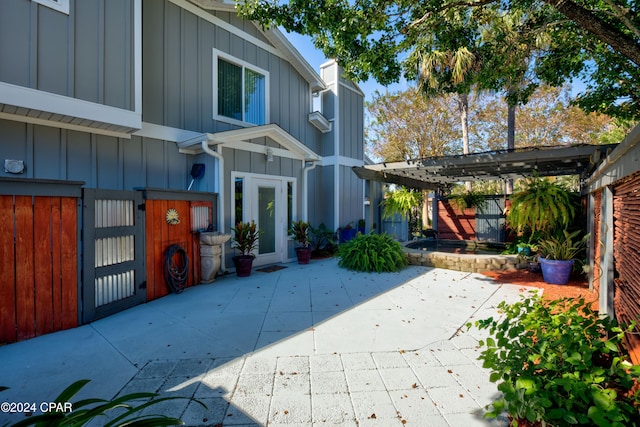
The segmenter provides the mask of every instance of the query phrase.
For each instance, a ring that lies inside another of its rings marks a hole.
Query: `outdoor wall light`
[[[21,160],[5,159],[4,167],[4,171],[7,173],[16,174],[21,174],[25,172],[25,166],[23,161]]]
[[[274,160],[273,153],[272,149],[268,148],[267,147],[266,154],[266,161],[269,162],[273,162]]]

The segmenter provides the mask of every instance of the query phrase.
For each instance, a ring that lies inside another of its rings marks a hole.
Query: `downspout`
[[[335,87],[334,91],[335,95],[334,100],[334,123],[333,127],[334,135],[334,154],[335,158],[334,169],[334,184],[333,188],[334,194],[334,228],[337,229],[342,226],[340,223],[340,183],[340,134],[341,130],[340,111],[339,107],[340,103],[339,93],[340,91],[340,78],[339,67],[336,61],[333,65],[335,74],[333,83]]]
[[[317,164],[314,160],[308,163],[303,160],[305,165],[303,168],[303,173],[302,180],[303,178],[302,193],[302,220],[306,222],[308,221],[308,172],[316,167]]]
[[[217,188],[219,197],[218,200],[218,216],[217,214],[218,221],[217,228],[220,233],[224,233],[224,190],[224,160],[222,155],[208,146],[208,142],[206,139],[201,141],[202,151],[218,160],[218,188]],[[221,269],[224,273],[227,271],[225,263],[225,243],[221,247]]]

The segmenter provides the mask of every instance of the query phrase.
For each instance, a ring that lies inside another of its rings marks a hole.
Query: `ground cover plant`
[[[372,233],[370,234],[359,234],[354,238],[340,245],[339,246],[336,254],[340,259],[338,265],[351,270],[367,272],[392,272],[402,270],[407,264],[407,259],[401,245],[389,235],[385,233],[381,234]]]
[[[128,394],[109,400],[93,398],[85,399],[70,403],[71,399],[90,381],[85,379],[76,381],[65,389],[52,403],[58,404],[53,411],[31,416],[11,425],[7,424],[3,427],[79,427],[89,425],[101,425],[105,427],[122,427],[126,426],[147,427],[155,427],[183,425],[183,421],[177,418],[158,414],[142,414],[144,410],[167,400],[184,399],[188,398],[174,396],[166,397],[160,397],[155,393],[141,392]],[[203,403],[195,399],[190,399],[205,407]],[[42,409],[35,407],[33,413]],[[5,387],[0,387],[0,391],[8,389]]]
[[[632,331],[634,325],[621,326],[612,318],[599,316],[584,299],[565,298],[546,302],[537,294],[533,293],[512,304],[500,303],[501,318],[476,321],[477,328],[488,330],[489,336],[479,344],[484,348],[479,358],[485,367],[491,370],[490,380],[496,383],[503,396],[493,402],[486,416],[495,417],[507,411],[514,425],[552,425],[638,426],[640,422],[640,367],[629,364],[623,348],[624,334]]]

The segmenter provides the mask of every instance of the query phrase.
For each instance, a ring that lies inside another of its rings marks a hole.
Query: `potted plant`
[[[308,264],[310,260],[312,249],[309,247],[310,243],[309,233],[310,229],[310,224],[301,220],[293,222],[289,233],[295,242],[299,245],[296,249],[297,260],[299,264]]]
[[[580,229],[571,233],[563,229],[563,236],[556,236],[541,240],[538,244],[538,249],[540,253],[540,260],[544,281],[551,284],[567,284],[573,268],[574,261],[578,255],[584,248],[588,235],[579,240],[575,240],[581,232]]]
[[[517,244],[517,254],[526,257],[530,256],[532,252],[533,246],[529,243],[521,242]]]
[[[460,213],[464,215],[467,209],[474,209],[478,212],[482,212],[486,208],[487,204],[487,199],[483,194],[477,193],[473,191],[468,191],[461,193],[457,194],[453,194],[447,198],[451,204],[457,208]]]
[[[254,221],[244,223],[238,222],[235,228],[230,228],[234,233],[231,247],[240,251],[240,255],[237,255],[232,258],[236,269],[237,276],[242,277],[250,276],[253,261],[256,256],[252,253],[257,247],[259,235],[259,231]]]
[[[515,244],[515,248],[516,252],[517,258],[519,265],[525,265],[529,272],[536,273],[540,273],[541,271],[539,260],[539,256],[537,252],[537,246],[531,243],[523,242],[522,241]]]
[[[356,236],[357,232],[350,223],[347,224],[347,225],[340,229],[340,243],[343,243],[348,241],[352,239]]]
[[[510,198],[511,204],[506,217],[509,227],[520,235],[529,235],[529,242],[535,241],[540,237],[545,238],[567,228],[572,222],[579,207],[579,201],[567,187],[547,179],[534,177],[526,180],[522,191],[514,193]]]
[[[365,219],[359,219],[357,224],[357,229],[360,234],[365,234],[365,232],[366,224]]]

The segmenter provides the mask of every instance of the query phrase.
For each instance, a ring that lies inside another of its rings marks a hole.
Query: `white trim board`
[[[132,129],[141,129],[141,114],[137,112],[104,105],[69,97],[2,82],[0,82],[0,103],[30,110],[36,110],[57,115],[66,116],[109,124]]]
[[[64,122],[54,121],[16,114],[11,114],[0,112],[0,119],[8,120],[36,125],[52,127],[56,128],[76,131],[119,138],[130,139],[131,137],[131,133],[124,132],[120,132],[113,130],[91,127]]]
[[[142,122],[142,126],[140,130],[131,135],[173,142],[181,141],[192,138],[203,134],[199,132],[190,131],[179,128],[175,128],[146,122]]]

